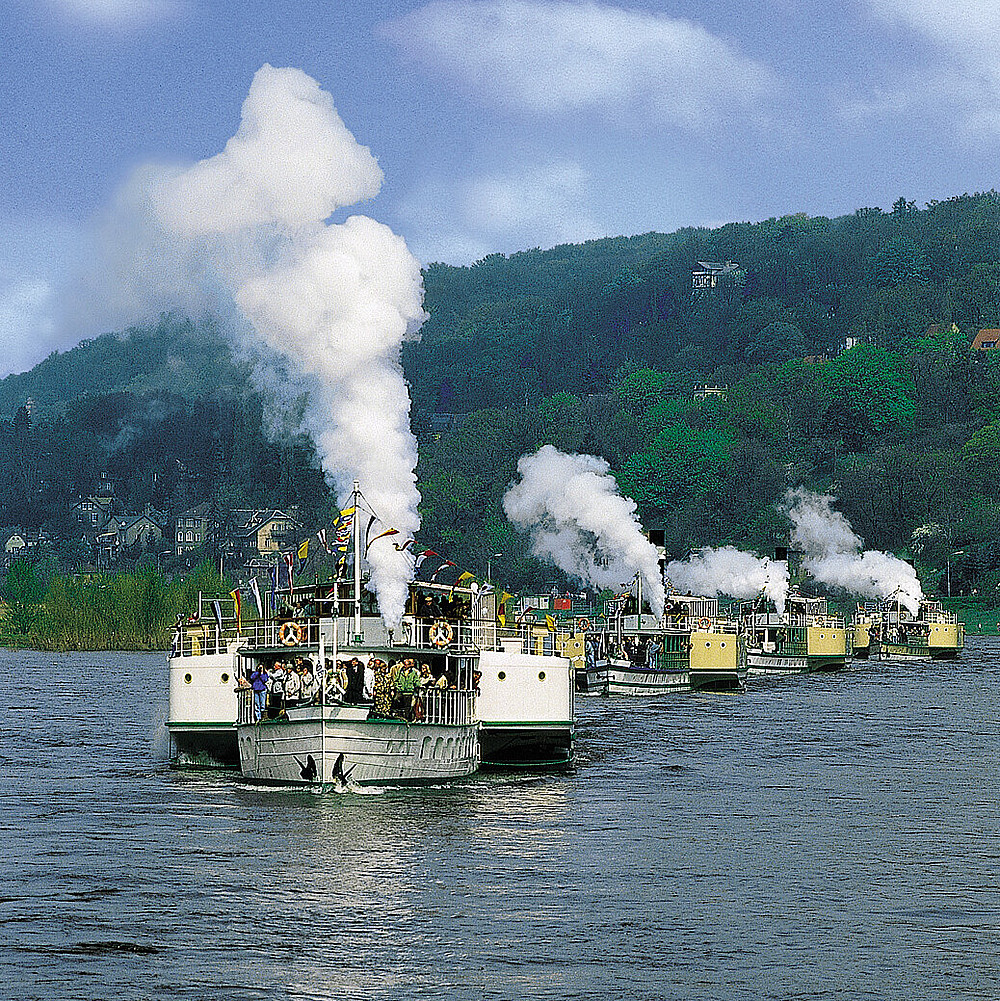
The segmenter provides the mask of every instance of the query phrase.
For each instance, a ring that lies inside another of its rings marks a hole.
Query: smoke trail
[[[897,595],[904,606],[913,614],[917,613],[923,593],[912,565],[888,553],[877,551],[862,551],[863,541],[856,535],[844,515],[832,509],[833,496],[813,493],[802,487],[787,491],[783,503],[783,509],[792,522],[792,540],[794,546],[804,552],[803,567],[819,581],[852,593],[868,597],[887,598]]]
[[[531,455],[523,456],[518,463],[519,481],[512,484],[503,498],[504,510],[512,523],[531,533],[534,552],[555,564],[573,579],[600,587],[614,587],[628,582],[636,573],[641,574],[645,596],[657,618],[663,614],[664,594],[656,549],[643,534],[635,515],[636,505],[632,499],[621,496],[607,461],[592,455],[568,455],[547,444]]]
[[[763,593],[773,601],[778,612],[783,614],[788,590],[789,574],[787,562],[771,561],[728,546],[715,549],[703,548],[685,561],[672,561],[665,566],[664,575],[680,590],[699,595],[714,596],[724,595],[740,599],[752,599]]]
[[[399,361],[401,341],[415,334],[423,320],[421,269],[401,238],[368,217],[354,216],[339,224],[326,222],[334,211],[377,194],[384,175],[369,150],[358,143],[337,114],[330,95],[300,69],[264,67],[256,73],[243,107],[240,127],[219,154],[182,170],[148,166],[136,172],[117,197],[104,229],[105,245],[89,291],[100,298],[98,317],[129,320],[176,308],[196,317],[209,311],[224,317],[257,359],[256,378],[285,399],[308,391],[305,426],[316,442],[324,470],[344,503],[355,479],[385,524],[411,536],[419,526],[415,441],[409,429],[409,397]],[[383,618],[392,625],[402,616],[413,563],[390,545],[375,545],[368,556]]]

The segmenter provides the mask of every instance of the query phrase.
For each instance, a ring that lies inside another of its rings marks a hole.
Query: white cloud
[[[588,209],[588,174],[578,165],[565,159],[546,164],[485,175],[455,183],[433,182],[425,185],[407,199],[400,212],[412,226],[410,242],[420,260],[466,264],[495,252],[511,252],[533,246],[547,247],[595,238],[606,234]]]
[[[626,118],[667,123],[697,131],[728,115],[756,105],[775,88],[772,73],[699,25],[686,20],[599,3],[564,0],[437,0],[383,26],[384,33],[418,62],[504,108],[549,115],[595,112],[616,122]]]
[[[29,369],[39,362],[57,346],[54,341],[55,327],[52,315],[54,301],[53,288],[44,281],[27,281],[0,287],[0,341],[3,345],[3,357],[0,363],[0,377]]]
[[[891,25],[908,29],[939,52],[930,60],[914,55],[901,83],[878,92],[873,99],[863,98],[844,106],[845,117],[884,117],[903,111],[923,114],[929,111],[952,123],[966,136],[1000,133],[1000,115],[996,107],[1000,94],[1000,4],[978,0],[960,0],[944,5],[921,0],[869,0],[872,12]]]
[[[186,0],[50,0],[52,7],[59,13],[75,21],[98,27],[117,29],[135,28],[174,18],[183,12],[187,6]]]

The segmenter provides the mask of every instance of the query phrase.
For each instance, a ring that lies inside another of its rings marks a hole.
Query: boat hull
[[[317,711],[298,719],[268,721],[238,725],[240,768],[245,779],[265,784],[306,786],[328,789],[346,785],[391,785],[438,782],[472,775],[479,768],[478,724],[454,725],[411,723],[396,720],[325,718]]]
[[[779,655],[750,650],[747,655],[748,673],[755,675],[774,675],[841,670],[847,665],[844,655]]]

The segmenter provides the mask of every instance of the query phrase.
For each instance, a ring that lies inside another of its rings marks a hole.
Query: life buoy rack
[[[281,644],[289,647],[301,644],[303,639],[303,632],[302,628],[298,623],[291,621],[287,621],[280,626],[278,633],[278,637]]]
[[[443,648],[449,645],[452,641],[454,637],[454,632],[452,626],[447,621],[441,620],[437,620],[431,627],[429,633],[429,637],[432,644],[439,648]]]
[[[698,620],[698,625],[701,630],[706,631],[711,628],[711,621],[708,617],[703,617]]]
[[[576,623],[577,632],[586,632],[590,630],[591,626],[589,618],[585,617],[578,617]]]

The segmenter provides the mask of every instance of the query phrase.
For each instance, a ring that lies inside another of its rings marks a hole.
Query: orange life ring
[[[576,624],[578,632],[586,632],[591,628],[591,624],[589,618],[585,617],[578,617]]]
[[[447,647],[452,641],[454,637],[454,632],[451,625],[447,621],[439,620],[431,626],[429,633],[429,637],[432,644],[439,648]]]
[[[278,637],[281,644],[289,647],[301,644],[303,637],[303,632],[301,626],[297,623],[291,621],[287,621],[280,626],[278,633]]]
[[[706,631],[711,628],[711,621],[708,617],[703,617],[698,620],[698,625],[701,630]]]

